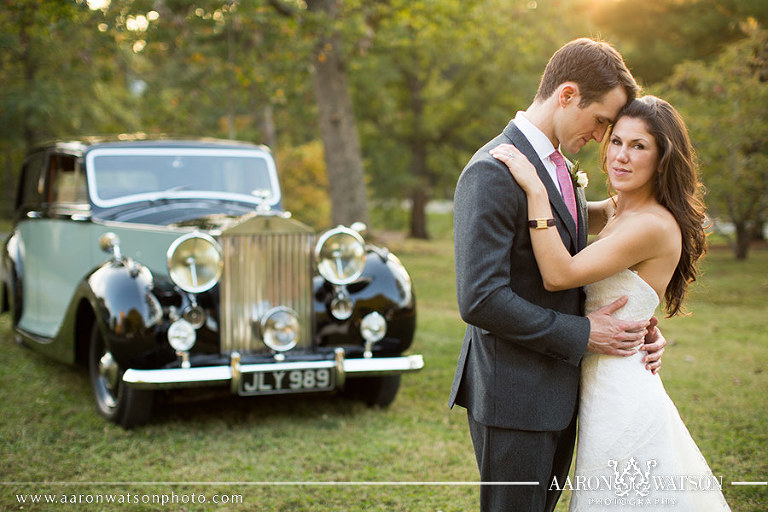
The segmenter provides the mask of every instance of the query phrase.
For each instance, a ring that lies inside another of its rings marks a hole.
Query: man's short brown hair
[[[598,101],[607,93],[618,86],[622,86],[627,94],[627,103],[631,102],[638,94],[639,88],[634,78],[626,66],[620,53],[608,43],[587,38],[579,38],[568,43],[559,49],[549,60],[541,79],[535,100],[544,101],[552,95],[560,84],[570,81],[578,84],[581,97],[579,107],[584,108],[593,102]]]

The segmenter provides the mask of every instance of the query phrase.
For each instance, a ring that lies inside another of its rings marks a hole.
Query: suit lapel
[[[577,240],[576,231],[576,225],[560,193],[559,189],[553,181],[537,154],[529,142],[522,133],[516,126],[512,120],[503,132],[511,141],[528,159],[535,167],[540,178],[546,187],[550,203],[554,212],[566,228],[572,241]],[[579,214],[579,222],[581,226],[585,225],[581,211]],[[585,242],[582,246],[580,240],[574,244],[579,249],[586,245],[586,237]],[[581,229],[580,232],[585,232],[585,229]],[[577,205],[579,200],[577,193]]]
[[[588,239],[587,209],[587,205],[584,188],[578,187],[575,187],[579,225],[578,234],[578,249],[579,251],[586,247]]]

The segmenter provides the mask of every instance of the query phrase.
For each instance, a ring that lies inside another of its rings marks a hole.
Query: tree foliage
[[[539,75],[549,56],[564,40],[575,36],[564,23],[556,26],[546,21],[550,11],[535,8],[535,3],[488,0],[468,4],[455,1],[421,1],[393,0],[375,17],[374,38],[366,59],[360,61],[355,86],[361,120],[360,126],[373,187],[379,197],[397,197],[411,202],[410,236],[427,239],[425,212],[427,201],[432,198],[449,196],[462,167],[475,150],[502,130],[516,110],[526,108],[534,96]]]
[[[500,131],[517,110],[526,108],[532,99],[545,63],[554,50],[573,37],[605,35],[624,55],[632,71],[648,85],[668,78],[681,61],[699,59],[678,69],[667,90],[673,103],[681,105],[700,151],[713,214],[754,220],[755,214],[739,213],[744,204],[719,198],[721,189],[762,168],[765,149],[756,142],[762,134],[759,88],[737,87],[749,81],[721,59],[737,67],[739,56],[717,57],[725,46],[745,38],[737,26],[748,15],[767,22],[768,6],[763,0],[660,0],[655,2],[572,0],[418,0],[19,0],[3,0],[0,21],[0,149],[4,154],[6,207],[23,151],[35,142],[51,137],[138,132],[243,139],[270,145],[283,171],[286,196],[306,195],[288,207],[304,209],[320,204],[312,223],[347,222],[367,217],[366,194],[380,204],[411,202],[410,235],[427,238],[425,211],[429,199],[451,197],[457,176],[474,151]],[[587,168],[598,166],[594,145],[578,155]],[[713,125],[732,127],[724,135]],[[727,165],[729,175],[713,171]]]
[[[620,43],[622,52],[633,73],[640,82],[649,85],[664,81],[671,75],[676,65],[689,60],[712,60],[726,45],[744,37],[739,24],[750,17],[764,23],[768,22],[768,3],[763,0],[661,0],[639,2],[635,0],[619,0],[612,2],[604,2],[593,10],[593,21],[610,40]]]
[[[708,189],[708,204],[711,215],[730,220],[736,229],[735,254],[738,259],[747,258],[752,226],[765,218],[768,206],[768,33],[753,20],[742,25],[747,37],[731,44],[712,63],[690,62],[680,65],[660,91],[682,111],[700,158],[704,181]]]

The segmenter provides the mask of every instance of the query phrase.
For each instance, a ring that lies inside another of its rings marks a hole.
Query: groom
[[[533,104],[514,118],[501,134],[478,151],[463,171],[455,188],[455,261],[459,310],[467,325],[450,397],[450,407],[457,403],[467,409],[470,432],[481,477],[481,510],[486,511],[552,511],[560,492],[549,488],[554,476],[564,482],[573,454],[581,359],[586,350],[612,355],[631,355],[648,334],[648,369],[658,369],[665,340],[646,322],[624,322],[609,316],[626,302],[626,297],[584,317],[584,292],[580,289],[546,292],[531,247],[529,229],[556,228],[572,255],[586,246],[588,229],[583,194],[575,194],[557,149],[575,153],[590,140],[600,141],[622,107],[637,95],[638,87],[619,53],[607,43],[580,38],[561,47],[548,62]],[[503,163],[491,157],[488,151],[502,143],[513,143],[536,167],[548,190],[555,219],[538,221],[527,218],[526,197]],[[558,160],[565,179],[558,181]]]

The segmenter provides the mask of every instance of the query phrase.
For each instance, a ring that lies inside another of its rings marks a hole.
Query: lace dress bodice
[[[627,304],[613,315],[617,318],[630,321],[646,320],[652,317],[660,302],[655,290],[634,271],[626,269],[608,278],[586,286],[585,290],[587,295],[586,304],[586,315],[606,305],[623,296],[628,295],[630,299]]]

